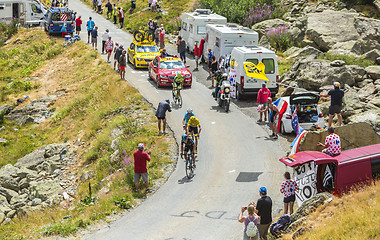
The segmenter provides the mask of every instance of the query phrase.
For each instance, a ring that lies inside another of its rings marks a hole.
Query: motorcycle
[[[223,108],[224,108],[225,112],[228,112],[229,110],[230,103],[231,99],[230,95],[232,87],[229,81],[227,80],[222,80],[221,84],[220,82],[220,87],[219,92],[217,95],[217,97],[218,105]]]

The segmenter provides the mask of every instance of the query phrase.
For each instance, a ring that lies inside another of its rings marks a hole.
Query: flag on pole
[[[250,62],[244,62],[244,68],[246,72],[246,75],[249,77],[255,78],[267,81],[269,81],[265,74],[265,65],[261,62],[260,62],[256,65]]]

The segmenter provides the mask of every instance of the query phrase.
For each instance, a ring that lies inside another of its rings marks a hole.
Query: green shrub
[[[268,31],[267,31],[266,35],[268,38],[271,46],[277,50],[282,52],[285,51],[293,45],[293,40],[292,42],[291,34],[288,28],[280,26],[281,27],[271,29]]]
[[[341,60],[345,62],[347,66],[348,65],[357,65],[361,67],[365,68],[372,65],[375,65],[375,62],[371,60],[365,59],[362,57],[357,57],[350,55],[341,54],[337,54],[329,53],[327,52],[320,56],[319,59],[325,59],[331,61],[337,60]]]

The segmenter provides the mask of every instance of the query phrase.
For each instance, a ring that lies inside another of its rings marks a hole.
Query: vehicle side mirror
[[[189,68],[190,66],[191,65],[186,65],[186,68]]]

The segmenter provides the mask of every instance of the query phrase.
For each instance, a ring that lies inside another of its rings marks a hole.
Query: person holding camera
[[[256,212],[255,208],[253,204],[249,204],[248,207],[241,207],[241,212],[238,220],[240,223],[244,223],[244,235],[243,239],[246,240],[257,240],[258,238],[258,234],[257,225],[259,221],[260,217],[256,214]],[[248,215],[247,217],[243,216],[244,211],[246,210],[248,211]]]

